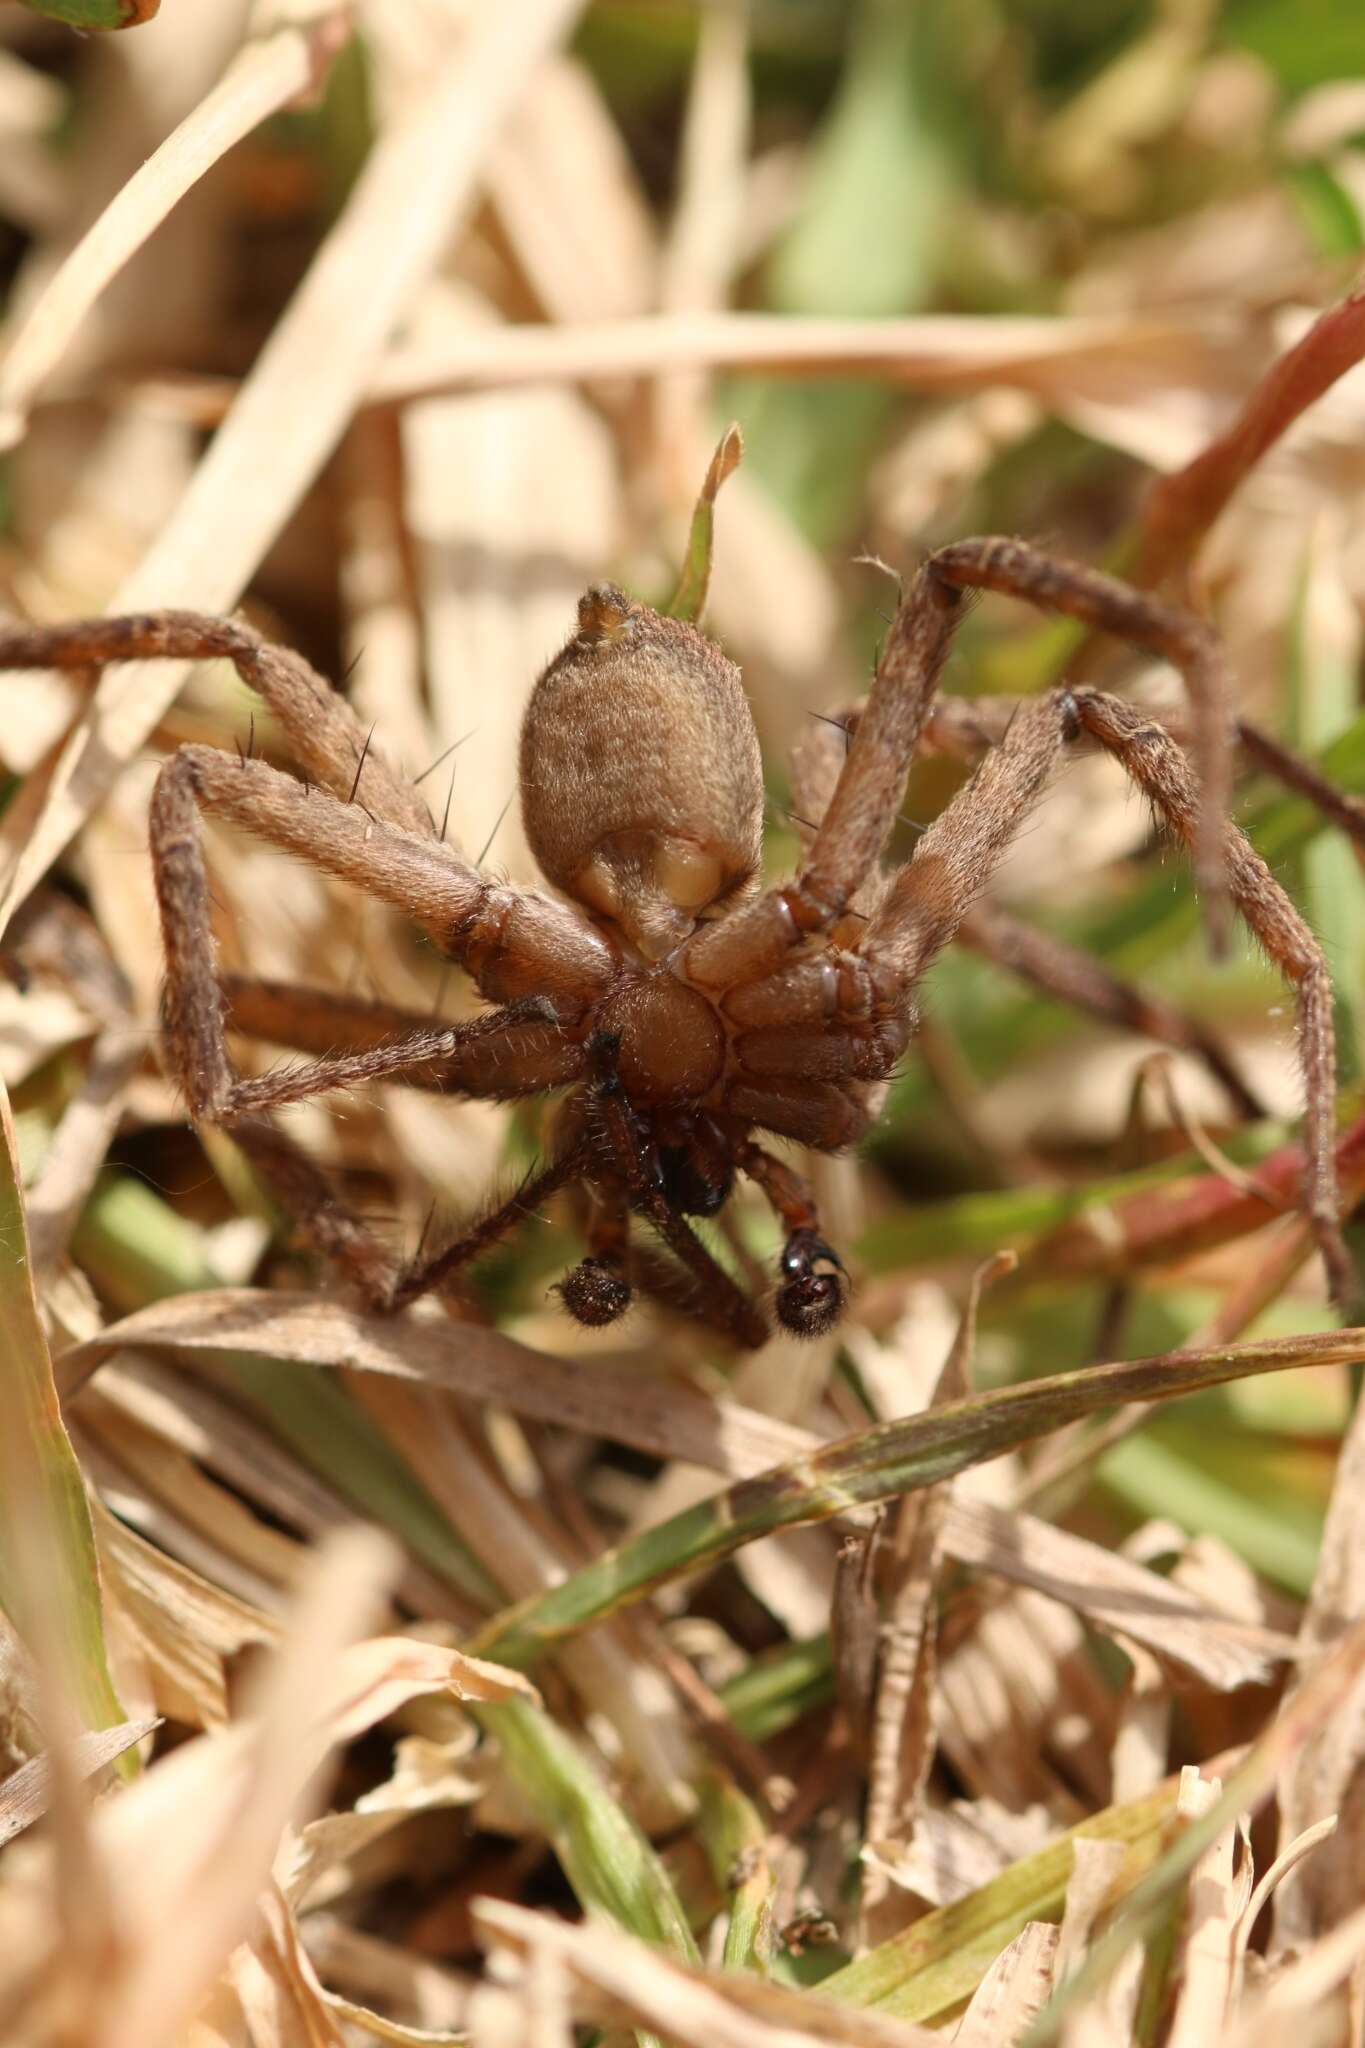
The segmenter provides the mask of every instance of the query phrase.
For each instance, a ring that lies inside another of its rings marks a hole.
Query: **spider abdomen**
[[[666,971],[628,975],[601,1001],[594,1016],[594,1028],[612,1034],[619,1042],[617,1061],[621,1084],[631,1102],[641,1107],[703,1099],[720,1080],[726,1060],[726,1034],[717,1012],[707,998]]]

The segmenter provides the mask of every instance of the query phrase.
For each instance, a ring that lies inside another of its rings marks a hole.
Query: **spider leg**
[[[399,1310],[429,1291],[444,1292],[455,1276],[528,1217],[551,1195],[583,1173],[588,1146],[581,1141],[569,1145],[539,1170],[526,1176],[511,1196],[463,1232],[456,1240],[430,1259],[413,1261],[393,1282],[387,1306]]]
[[[972,779],[924,834],[910,862],[900,871],[862,946],[874,971],[890,969],[910,987],[959,928],[965,911],[1038,798],[1063,745],[1083,732],[1115,757],[1188,849],[1196,846],[1200,825],[1200,787],[1185,757],[1165,729],[1130,704],[1087,689],[1031,701],[1021,708],[1001,746],[986,757]],[[1350,1290],[1350,1265],[1340,1238],[1333,1140],[1335,1120],[1335,1060],[1330,978],[1321,946],[1263,860],[1234,825],[1223,822],[1221,858],[1232,898],[1245,921],[1297,995],[1306,1104],[1307,1168],[1304,1205],[1338,1297]]]
[[[221,981],[227,1004],[226,1029],[319,1055],[319,1063],[270,1074],[269,1084],[280,1091],[257,1105],[247,1092],[264,1084],[238,1082],[238,1107],[274,1106],[299,1098],[298,1087],[311,1094],[376,1078],[401,1078],[405,1086],[500,1100],[543,1092],[583,1078],[586,1056],[581,1045],[558,1029],[552,1006],[529,999],[459,1025],[438,1027],[414,1012],[325,989],[226,975]],[[423,1038],[448,1041],[424,1061],[420,1050]]]
[[[775,1313],[783,1326],[797,1335],[818,1336],[831,1328],[841,1315],[845,1304],[844,1268],[836,1252],[823,1240],[814,1198],[805,1182],[781,1161],[751,1141],[743,1147],[737,1164],[761,1188],[788,1235],[778,1264],[782,1278],[774,1302]]]
[[[737,1075],[727,1083],[724,1102],[727,1112],[761,1128],[822,1151],[839,1152],[852,1145],[865,1135],[871,1120],[868,1110],[849,1088],[831,1081],[752,1081]]]
[[[432,821],[416,790],[388,767],[348,703],[299,654],[268,642],[240,621],[187,611],[163,611],[42,626],[8,624],[0,628],[0,663],[6,668],[97,668],[105,664],[144,659],[230,660],[244,682],[264,700],[286,734],[294,757],[311,780],[342,799],[351,793],[362,797],[371,814],[418,835],[433,833]]]
[[[958,590],[988,589],[1019,598],[1046,612],[1061,614],[1158,654],[1181,673],[1190,700],[1194,757],[1198,770],[1197,816],[1190,848],[1216,951],[1225,944],[1229,879],[1224,865],[1225,841],[1222,824],[1230,809],[1233,723],[1232,684],[1221,639],[1207,621],[1093,568],[1056,559],[1014,539],[963,539],[936,552],[929,567]]]
[[[707,988],[729,987],[773,973],[808,934],[836,926],[875,867],[895,823],[908,770],[916,750],[963,605],[961,595],[927,565],[916,574],[892,622],[866,704],[862,707],[838,782],[796,878],[726,917],[702,926],[681,949],[680,964],[689,979]]]
[[[152,798],[150,837],[167,969],[165,1029],[171,1060],[196,1116],[232,1116],[235,1105],[261,1108],[271,1097],[235,1095],[239,1084],[225,1049],[223,996],[215,973],[208,888],[197,813],[207,810],[407,911],[457,953],[473,928],[482,934],[470,950],[485,992],[502,1002],[543,994],[580,1007],[615,972],[609,951],[573,913],[544,899],[493,889],[472,869],[437,843],[370,820],[363,811],[255,761],[237,762],[214,748],[185,747],[161,771]],[[429,1028],[411,1049],[418,1068],[458,1048]]]
[[[296,1217],[312,1245],[344,1272],[373,1310],[398,1311],[425,1293],[435,1292],[457,1311],[465,1307],[451,1282],[474,1259],[527,1218],[550,1194],[582,1171],[584,1146],[571,1146],[522,1183],[514,1194],[437,1255],[402,1266],[341,1196],[332,1176],[310,1158],[267,1117],[250,1117],[234,1128],[233,1138],[291,1215]]]
[[[650,1135],[634,1115],[626,1099],[616,1068],[617,1041],[601,1032],[590,1042],[589,1053],[594,1071],[590,1089],[592,1119],[602,1152],[626,1188],[630,1206],[645,1217],[692,1277],[697,1290],[693,1308],[747,1348],[760,1348],[770,1332],[761,1310],[716,1261],[682,1215],[673,1210],[665,1194],[660,1167]]]
[[[1117,976],[1092,957],[990,905],[979,904],[963,917],[957,940],[1055,998],[1111,1024],[1199,1056],[1241,1117],[1256,1118],[1265,1112],[1211,1032],[1174,1005]],[[726,1010],[737,1019],[778,1030],[819,1017],[830,1019],[830,1033],[842,1039],[844,1024],[863,1025],[862,1040],[870,1043],[869,1019],[888,1035],[905,1012],[903,991],[895,987],[882,991],[841,962],[838,981],[812,974],[804,964],[736,991]],[[794,749],[792,760],[794,810],[807,843],[822,818],[846,756],[848,713],[842,718],[816,721]],[[860,891],[855,907],[867,917],[874,913],[890,880],[879,872]],[[971,705],[971,700],[939,700],[935,713],[951,705]],[[848,943],[857,948],[861,930],[849,935]],[[888,1045],[893,1060],[902,1048]],[[743,1061],[745,1039],[737,1048]]]

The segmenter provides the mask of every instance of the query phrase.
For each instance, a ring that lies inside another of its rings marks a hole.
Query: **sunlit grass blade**
[[[474,1653],[517,1666],[532,1662],[549,1647],[686,1573],[716,1564],[747,1544],[782,1528],[822,1520],[933,1484],[1096,1411],[1131,1401],[1157,1401],[1258,1373],[1365,1360],[1365,1329],[1351,1329],[1105,1365],[981,1394],[847,1438],[725,1490],[609,1551],[563,1583],[494,1617],[465,1647]]]
[[[665,610],[669,615],[699,624],[704,612],[709,587],[714,547],[714,520],[716,499],[722,485],[738,466],[744,448],[739,427],[732,423],[725,430],[710,462],[692,517],[685,556],[678,584]]]
[[[968,1998],[995,1958],[1028,1922],[1060,1918],[1073,1861],[1073,1844],[1080,1837],[1128,1844],[1134,1877],[1153,1864],[1176,1806],[1177,1786],[1173,1780],[1141,1800],[1101,1811],[1038,1852],[1016,1863],[965,1898],[927,1914],[903,1932],[822,1981],[821,1995],[920,2022],[938,2019]]]
[[[344,1391],[318,1375],[282,1373],[274,1361],[241,1351],[222,1361],[222,1372],[302,1461],[360,1512],[390,1530],[431,1570],[481,1607],[496,1603],[497,1587],[402,1458]],[[129,1176],[104,1175],[82,1216],[73,1241],[78,1258],[109,1299],[130,1311],[171,1295],[206,1291],[222,1282],[204,1253],[202,1234],[150,1188]]]
[[[766,1852],[768,1830],[753,1805],[729,1778],[711,1771],[701,1783],[700,1833],[714,1877],[727,1895],[728,1911],[722,1961],[728,1967],[768,1973],[773,1947],[772,1903],[775,1887],[774,1873]]]
[[[690,1961],[698,1960],[698,1951],[672,1881],[643,1834],[609,1792],[579,1746],[548,1713],[526,1702],[514,1700],[474,1710],[483,1727],[497,1739],[505,1764],[519,1792],[552,1845],[584,1910],[602,1912],[623,1928]]]
[[[47,1811],[52,1792],[52,1765],[48,1756],[40,1754],[10,1773],[0,1786],[0,1847],[37,1821]],[[163,1724],[155,1715],[80,1735],[71,1745],[67,1764],[81,1780],[96,1774]]]
[[[1156,1927],[1169,1900],[1186,1882],[1200,1856],[1238,1816],[1256,1811],[1273,1792],[1283,1770],[1310,1735],[1341,1707],[1365,1668],[1365,1623],[1357,1622],[1299,1687],[1225,1783],[1224,1790],[1200,1817],[1186,1824],[1174,1842],[1134,1888],[1109,1927],[1092,1946],[1082,1966],[1054,1996],[1022,2041],[1019,2048],[1048,2048],[1059,2039],[1068,2012],[1099,1988],[1131,1942],[1145,1937]]]
[[[87,1730],[106,1728],[126,1720],[108,1669],[99,1576],[92,1525],[82,1476],[63,1422],[32,1279],[14,1128],[7,1093],[0,1083],[0,1403],[4,1416],[0,1447],[0,1600],[22,1636],[50,1647],[58,1662],[57,1676],[71,1687],[74,1708]],[[126,1775],[137,1768],[130,1754],[118,1766]]]

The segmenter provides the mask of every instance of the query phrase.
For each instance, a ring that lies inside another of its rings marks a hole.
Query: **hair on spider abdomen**
[[[764,795],[759,743],[738,669],[713,642],[684,620],[666,617],[605,583],[586,592],[578,606],[578,630],[536,683],[522,731],[520,769],[526,837],[549,880],[621,929],[647,960],[659,959],[690,932],[699,913],[722,902],[729,906],[753,888],[759,869]]]

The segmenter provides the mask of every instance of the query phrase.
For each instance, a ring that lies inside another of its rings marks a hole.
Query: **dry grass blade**
[[[1207,446],[1193,462],[1153,485],[1144,506],[1137,576],[1143,583],[1158,584],[1181,563],[1190,563],[1201,541],[1241,483],[1266,452],[1327,389],[1365,357],[1365,289],[1358,289],[1318,319],[1300,341],[1279,358],[1251,395],[1232,426]]]
[[[1122,1555],[1037,1518],[959,1497],[949,1507],[944,1542],[950,1556],[1035,1589],[1072,1606],[1095,1626],[1138,1640],[1169,1666],[1221,1691],[1267,1681],[1275,1667],[1296,1657],[1293,1638],[1212,1613],[1206,1605]]]
[[[566,1636],[702,1565],[713,1565],[747,1544],[780,1528],[822,1520],[944,1480],[1079,1417],[1128,1400],[1159,1401],[1254,1374],[1287,1370],[1311,1363],[1345,1363],[1365,1358],[1365,1331],[1352,1330],[1197,1353],[1185,1350],[1156,1358],[1103,1366],[981,1395],[823,1447],[802,1460],[741,1484],[665,1522],[602,1557],[547,1595],[497,1617],[479,1633],[470,1647],[517,1665],[530,1660]]]
[[[9,344],[0,365],[0,449],[13,446],[24,434],[29,412],[102,290],[144,242],[186,191],[243,136],[316,84],[347,31],[347,9],[333,0],[314,0],[306,16],[298,13],[246,44],[219,83],[121,189],[63,263]]]
[[[727,311],[585,323],[572,328],[508,327],[494,339],[473,337],[428,353],[413,347],[393,351],[369,388],[372,403],[404,403],[443,392],[533,382],[581,381],[709,368],[803,375],[863,375],[921,390],[972,390],[988,383],[1010,385],[1048,395],[1106,382],[1118,369],[1157,388],[1212,377],[1219,350],[1193,323],[935,316],[912,319],[831,319]]]
[[[607,1434],[660,1456],[672,1456],[728,1473],[749,1474],[814,1442],[809,1434],[733,1403],[712,1401],[685,1386],[652,1381],[631,1367],[599,1359],[591,1369],[532,1350],[500,1332],[464,1324],[454,1338],[448,1324],[379,1317],[349,1308],[329,1297],[228,1289],[164,1300],[109,1327],[98,1338],[62,1353],[59,1368],[62,1396],[68,1399],[114,1347],[228,1352],[248,1350],[303,1364],[391,1374],[478,1399],[504,1402],[525,1415],[592,1434]]]
[[[231,606],[337,440],[395,323],[440,255],[472,195],[483,159],[536,61],[550,50],[578,13],[579,0],[528,0],[524,7],[483,13],[404,122],[380,137],[340,218],[261,355],[165,532],[116,596],[115,610],[174,604],[221,610]],[[109,670],[58,762],[40,814],[18,845],[0,828],[0,846],[9,863],[0,906],[0,929],[103,798],[119,770],[145,742],[182,685],[187,668]]]
[[[937,1595],[952,1488],[942,1483],[896,1501],[889,1511],[881,1561],[890,1585],[880,1636],[879,1668],[870,1730],[865,1834],[870,1844],[912,1839],[935,1753],[933,1692],[937,1666]],[[1014,1255],[1006,1252],[985,1263],[973,1275],[959,1328],[929,1397],[928,1407],[968,1396],[981,1294],[993,1279],[1015,1267]],[[865,1944],[872,1944],[901,1919],[901,1904],[892,1895],[884,1864],[864,1861],[861,1891],[861,1915]]]
[[[46,1756],[36,1756],[0,1782],[0,1846],[30,1826],[48,1810],[52,1786],[52,1765]],[[79,1735],[71,1745],[67,1766],[80,1778],[92,1777],[161,1725],[159,1717],[150,1716]]]
[[[1000,1955],[980,1984],[952,2038],[956,2048],[1012,2048],[1041,2009],[1050,1992],[1058,1942],[1058,1928],[1046,1922],[1031,1922]]]
[[[1334,1815],[1338,1823],[1329,1840],[1283,1879],[1275,1898],[1275,1950],[1298,1949],[1347,1916],[1361,1903],[1361,1860],[1365,1829],[1365,1681],[1361,1680],[1337,1713],[1317,1727],[1280,1788],[1281,1846],[1286,1848],[1315,1825]],[[1365,1609],[1365,1409],[1358,1404],[1340,1453],[1316,1574],[1300,1632],[1301,1686],[1311,1687],[1314,1672],[1330,1659],[1352,1620]]]
[[[599,1359],[589,1368],[532,1351],[499,1333],[464,1325],[455,1344],[444,1325],[369,1316],[327,1298],[225,1291],[174,1298],[137,1313],[60,1356],[56,1370],[64,1398],[69,1398],[115,1347],[232,1353],[247,1349],[302,1364],[384,1373],[507,1405],[516,1412],[736,1478],[755,1478],[776,1461],[812,1455],[822,1439],[732,1401],[708,1399],[692,1389]],[[1133,1636],[1178,1670],[1222,1690],[1261,1681],[1294,1651],[1290,1639],[1228,1620],[1131,1561],[1036,1518],[956,1497],[947,1504],[943,1541],[949,1556],[1074,1605],[1093,1625]]]
[[[1268,2041],[1291,2038],[1312,2048],[1342,2039],[1341,2018],[1329,2005],[1330,1994],[1357,1968],[1365,1947],[1365,1905],[1354,1912],[1285,1967],[1260,1994],[1246,2000],[1236,2020],[1223,2034],[1224,2048],[1259,2048]]]
[[[1152,1870],[1130,1892],[1109,1927],[1092,1946],[1082,1967],[1050,2002],[1026,2036],[1026,2048],[1049,2048],[1060,2036],[1070,2014],[1101,1987],[1132,1944],[1151,1931],[1202,1856],[1234,1821],[1257,1810],[1273,1793],[1278,1778],[1349,1697],[1365,1669],[1365,1622],[1357,1622],[1285,1705],[1226,1780],[1225,1789],[1200,1818],[1188,1824]]]
[[[576,2018],[656,2029],[682,2048],[837,2048],[927,2048],[936,2037],[921,2028],[831,2003],[789,1987],[744,1974],[692,1970],[601,1925],[570,1926],[501,1901],[482,1899],[475,1906],[476,1921],[484,1941],[525,1961],[529,1979],[537,1961],[554,1958],[577,1993],[572,2008]]]
[[[113,1687],[106,1656],[99,1574],[84,1482],[62,1419],[34,1288],[20,1184],[16,1137],[7,1094],[0,1083],[0,1378],[6,1422],[0,1433],[0,1589],[4,1607],[34,1649],[52,1659],[52,1678],[68,1690],[72,1705],[89,1731],[126,1720]]]
[[[390,1545],[371,1532],[353,1530],[323,1543],[283,1645],[260,1690],[257,1715],[222,1738],[200,1738],[155,1764],[130,1798],[102,1810],[97,1822],[98,1844],[112,1880],[128,1901],[123,1964],[107,1988],[99,2048],[140,2048],[174,2040],[238,1942],[248,1934],[290,1813],[330,1748],[358,1735],[417,1695],[438,1691],[458,1699],[525,1697],[515,1677],[490,1671],[437,1646],[400,1639],[356,1640],[380,1603],[398,1560]],[[161,1938],[170,1915],[181,1931],[173,1953]]]

